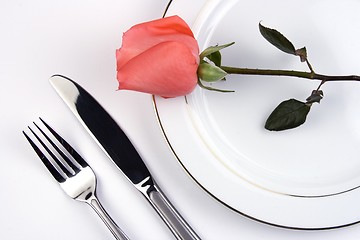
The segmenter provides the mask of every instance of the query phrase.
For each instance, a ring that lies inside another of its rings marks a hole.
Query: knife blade
[[[121,128],[104,108],[83,88],[79,84],[67,77],[60,75],[53,75],[49,81],[59,95],[105,153],[125,176],[143,195],[159,215],[177,239],[193,239],[200,240],[200,238],[173,206],[163,193],[152,177],[148,169],[134,146]]]

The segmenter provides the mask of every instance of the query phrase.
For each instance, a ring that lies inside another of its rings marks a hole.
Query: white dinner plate
[[[169,99],[154,97],[155,108],[164,134],[177,159],[195,181],[212,196],[233,210],[257,220],[278,226],[300,229],[326,229],[346,226],[360,222],[360,82],[345,82],[327,83],[322,87],[325,99],[312,107],[306,123],[298,128],[281,132],[271,132],[264,129],[265,119],[282,100],[294,98],[304,101],[318,85],[318,81],[286,77],[248,76],[230,75],[227,80],[210,85],[217,88],[235,90],[235,93],[221,93],[204,90],[198,87],[188,96]],[[199,14],[192,28],[202,50],[210,45],[225,44],[235,40],[236,44],[222,51],[223,65],[254,68],[289,69],[308,71],[306,64],[300,62],[298,58],[281,52],[263,39],[258,30],[258,23],[279,30],[292,41],[296,48],[306,46],[310,62],[316,72],[331,75],[360,74],[360,62],[358,57],[360,52],[360,17],[358,13],[360,2],[356,0],[345,1],[323,0],[316,1],[306,0],[300,2],[276,0],[270,1],[265,0],[239,1],[210,1]]]

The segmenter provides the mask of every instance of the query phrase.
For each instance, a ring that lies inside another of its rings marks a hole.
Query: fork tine
[[[80,170],[66,155],[50,138],[35,122],[33,123],[42,134],[52,146],[60,155],[62,158],[75,173],[78,173]],[[60,161],[59,162],[54,159],[61,168],[67,175],[67,176],[71,176],[72,175]],[[57,157],[53,156],[51,157],[55,158]],[[60,143],[62,142],[58,140]],[[66,149],[67,151],[69,150],[67,149]],[[52,134],[54,131],[53,129],[53,131]],[[50,151],[49,153],[51,154]]]
[[[57,133],[41,118],[39,118],[42,122],[47,128],[62,145],[74,159],[75,160],[84,168],[88,166],[87,162],[72,148],[70,144],[69,144]]]
[[[53,152],[53,151],[48,148],[47,146],[35,132],[29,127],[28,127],[29,129],[39,142],[49,154],[59,167],[60,167],[64,174],[69,177],[73,175],[64,165]],[[56,151],[60,153],[61,151],[48,137],[35,123],[34,124],[45,137],[51,144],[55,149]]]
[[[24,135],[28,141],[39,157],[43,163],[55,179],[60,183],[66,182],[65,181],[65,179],[51,163],[42,152],[31,139],[24,131],[22,131]]]

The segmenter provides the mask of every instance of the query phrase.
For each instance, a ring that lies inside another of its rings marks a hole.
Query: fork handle
[[[129,237],[124,233],[122,229],[120,229],[110,216],[103,207],[95,195],[92,198],[88,200],[88,204],[92,207],[108,228],[111,232],[115,238],[115,239],[120,240],[129,240]]]

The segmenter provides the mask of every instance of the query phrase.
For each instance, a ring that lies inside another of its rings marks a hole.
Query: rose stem
[[[220,68],[229,74],[257,75],[280,76],[289,76],[293,77],[304,78],[312,80],[320,80],[324,83],[330,81],[360,81],[360,76],[354,75],[333,76],[327,75],[318,74],[314,72],[307,72],[288,70],[282,70],[262,69],[258,69],[242,68],[222,66]]]

